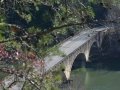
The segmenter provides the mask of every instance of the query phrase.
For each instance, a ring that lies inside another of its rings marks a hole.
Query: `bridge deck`
[[[84,31],[83,31],[77,35],[68,40],[62,44],[60,45],[59,50],[61,50],[66,56],[73,52],[79,47],[83,45],[83,44],[89,40],[95,35],[98,33],[96,32],[102,31],[106,29],[105,27],[100,27],[102,28],[95,28],[90,30]],[[59,56],[55,55],[57,56],[49,56],[45,58],[46,67],[45,65],[46,72],[47,71],[56,65],[66,57]]]

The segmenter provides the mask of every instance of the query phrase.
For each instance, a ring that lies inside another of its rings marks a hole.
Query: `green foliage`
[[[8,74],[3,72],[0,72],[0,81],[4,80],[5,77],[9,75]]]
[[[32,15],[31,14],[32,18],[31,16],[30,26],[34,26],[39,27],[42,29],[48,29],[52,27],[53,27],[54,18],[55,14],[55,12],[52,8],[51,6],[43,5],[45,4],[41,4],[36,7],[39,9],[36,10],[35,8],[34,11],[30,11]]]
[[[5,21],[5,16],[1,14],[0,17],[0,23],[6,22]]]
[[[8,0],[6,1],[10,4],[9,9],[12,9],[12,14],[9,12],[11,16],[10,16],[7,16],[6,10],[4,8],[4,14],[1,10],[0,13],[2,12],[0,15],[0,40],[6,40],[16,37],[20,38],[20,39],[8,42],[8,43],[5,44],[8,46],[12,46],[12,45],[18,49],[21,49],[21,47],[24,42],[27,43],[30,48],[30,50],[25,50],[25,47],[24,50],[25,52],[29,52],[29,51],[34,49],[39,57],[43,58],[47,56],[48,55],[56,55],[65,56],[63,52],[59,51],[59,45],[49,45],[54,42],[55,37],[50,34],[53,33],[61,35],[65,35],[72,31],[75,32],[80,31],[80,26],[67,26],[58,30],[52,30],[53,27],[57,27],[71,23],[72,24],[76,23],[80,23],[82,18],[86,18],[84,17],[88,15],[92,18],[94,18],[95,15],[89,3],[84,5],[83,0],[66,0],[68,1],[66,4],[65,0],[20,0],[16,0],[16,3],[9,3],[10,0]],[[56,83],[60,83],[61,81],[60,71],[56,72],[53,72],[53,74],[51,74],[44,78],[43,84],[44,84],[43,88],[47,88],[47,90],[58,90],[57,86],[56,88],[55,85]],[[11,28],[6,25],[7,23],[10,24],[7,20],[8,18],[9,17],[11,18],[9,19],[13,22],[11,23],[21,27],[24,30],[19,31],[19,29],[17,28],[19,32],[16,31],[16,32],[11,31]],[[24,90],[35,90],[33,85],[32,85],[27,81],[26,80]],[[24,64],[18,61],[14,67],[17,69],[23,69],[26,67],[21,64]],[[7,31],[9,31],[10,37],[6,39],[3,33]],[[41,83],[38,76],[33,80],[36,80],[40,85]],[[35,38],[33,37],[36,33],[40,33],[37,35],[37,39],[36,41],[32,38]],[[98,3],[98,0],[89,0],[89,2],[96,3]],[[22,38],[24,35],[24,37],[27,36],[28,34],[28,37],[26,38]],[[118,0],[114,0],[118,3],[120,1]],[[45,35],[41,35],[41,33],[45,33]],[[23,33],[22,34],[18,36],[19,33]],[[29,41],[29,39],[33,39],[32,41]],[[1,77],[3,77],[3,75],[1,72]],[[64,66],[61,66],[61,68],[64,68]],[[27,63],[30,65],[31,65],[29,62]],[[25,24],[25,28],[24,26]]]
[[[47,52],[49,52],[51,56],[51,53],[53,55],[57,55],[61,56],[65,54],[59,50],[58,47],[59,46],[55,46],[53,47],[48,49]]]
[[[99,2],[97,1],[99,0],[89,0],[89,2],[94,3],[94,4]]]
[[[95,14],[93,11],[92,7],[88,6],[86,10],[89,16],[91,16],[91,18],[94,18]]]
[[[0,24],[0,30],[6,30],[7,28],[7,24],[2,22]]]

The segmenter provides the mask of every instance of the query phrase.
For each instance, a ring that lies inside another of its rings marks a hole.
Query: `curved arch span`
[[[73,70],[87,66],[86,65],[86,58],[84,53],[80,53],[79,56],[78,54],[74,61],[72,66],[71,70]]]
[[[93,61],[96,57],[100,56],[101,52],[101,51],[97,43],[98,42],[94,42],[91,46],[89,54],[89,61]]]

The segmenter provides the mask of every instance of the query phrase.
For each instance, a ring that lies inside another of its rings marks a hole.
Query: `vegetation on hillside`
[[[103,2],[101,2],[97,0],[0,0],[0,69],[2,73],[3,71],[2,75],[0,72],[0,75],[3,81],[3,73],[4,73],[5,77],[9,75],[15,75],[18,79],[12,83],[6,88],[10,88],[19,81],[19,77],[21,78],[25,78],[25,82],[23,84],[23,89],[21,90],[41,90],[42,87],[43,89],[48,90],[58,90],[54,86],[57,82],[58,84],[60,79],[61,80],[60,74],[59,76],[58,73],[51,73],[47,75],[44,75],[44,78],[40,73],[45,71],[44,70],[44,60],[45,56],[51,55],[51,51],[53,56],[53,54],[58,54],[64,56],[65,56],[63,53],[58,50],[58,44],[67,38],[71,36],[74,36],[75,33],[79,31],[86,26],[92,28],[100,25],[97,21],[105,20],[108,13],[108,8],[110,7],[109,0],[100,0]],[[40,72],[39,75],[37,74],[33,74],[35,73],[33,69],[34,67],[39,68]],[[119,0],[112,0],[115,5],[118,4]],[[53,75],[57,75],[54,79]]]

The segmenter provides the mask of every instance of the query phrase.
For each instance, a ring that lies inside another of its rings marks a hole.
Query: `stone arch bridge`
[[[73,37],[60,45],[59,49],[64,53],[65,53],[65,56],[52,56],[52,55],[48,57],[45,58],[46,64],[46,68],[45,66],[46,72],[48,72],[59,67],[61,64],[64,65],[65,69],[64,73],[65,73],[67,79],[71,78],[70,77],[71,70],[74,62],[78,55],[80,54],[84,55],[84,56],[86,60],[86,62],[89,62],[89,57],[91,48],[94,43],[96,43],[97,47],[100,48],[101,48],[102,43],[105,37],[108,36],[109,36],[109,35],[113,29],[112,28],[104,27],[98,27],[100,28],[96,28],[86,31],[82,32]]]

